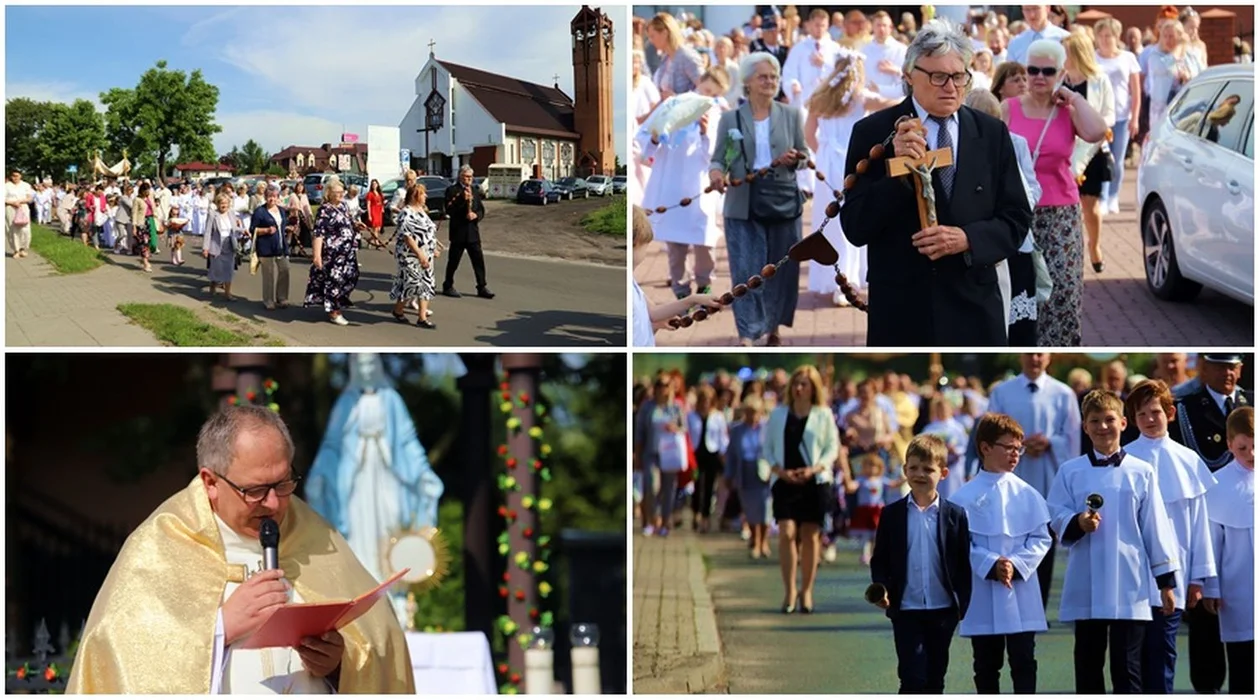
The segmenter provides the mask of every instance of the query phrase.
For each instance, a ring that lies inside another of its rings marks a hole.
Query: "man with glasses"
[[[211,694],[228,693],[414,693],[414,682],[404,635],[388,604],[380,604],[341,630],[304,639],[298,648],[243,649],[239,646],[283,604],[349,600],[371,590],[378,584],[361,565],[343,538],[294,494],[299,480],[292,470],[294,446],[287,427],[278,415],[262,407],[244,406],[222,409],[203,425],[197,441],[198,474],[187,487],[167,500],[129,537],[94,602],[66,692]],[[263,570],[259,531],[267,517],[280,524],[279,570]]]
[[[1016,474],[1035,489],[1043,498],[1047,496],[1060,464],[1081,454],[1081,419],[1080,404],[1071,388],[1048,374],[1051,357],[1049,353],[1025,353],[1020,356],[1022,373],[996,386],[990,397],[989,412],[1009,415],[1023,428],[1025,435],[1022,444],[1025,451]],[[1039,565],[1038,572],[1043,608],[1047,604],[1054,565],[1053,547]],[[978,437],[972,440],[978,445]]]
[[[989,412],[978,421],[975,432],[982,470],[950,498],[966,510],[971,537],[972,575],[972,603],[960,626],[960,636],[972,638],[974,678],[977,694],[999,694],[1000,671],[1009,656],[1011,680],[1016,694],[1036,693],[1035,633],[1048,630],[1045,613],[1033,575],[1052,547],[1049,510],[1042,494],[1013,473],[1025,453],[1023,428],[1011,416]]]
[[[957,26],[935,19],[924,26],[907,49],[902,74],[909,96],[900,104],[868,116],[854,125],[844,173],[854,176],[854,186],[847,191],[840,215],[844,235],[855,246],[869,246],[868,346],[1007,346],[1007,325],[995,265],[1015,254],[1030,228],[1032,215],[1007,127],[1000,120],[962,105],[971,77],[972,43]],[[949,149],[953,164],[936,167],[931,173],[938,224],[922,230],[915,193],[909,177],[889,177],[886,160],[896,157],[922,158],[928,150]],[[857,162],[868,158],[874,146],[883,145],[883,156],[862,174],[857,174]]]

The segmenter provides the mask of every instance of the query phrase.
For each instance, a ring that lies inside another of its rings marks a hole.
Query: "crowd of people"
[[[973,15],[965,25],[936,19],[920,26],[912,12],[895,21],[886,11],[833,13],[818,7],[803,17],[792,7],[759,6],[743,27],[706,27],[700,18],[663,13],[635,20],[631,105],[639,127],[631,146],[638,202],[650,216],[653,238],[666,244],[670,285],[677,298],[701,306],[713,291],[714,248],[724,237],[733,285],[782,260],[788,248],[819,227],[840,257],[835,268],[810,262],[807,288],[839,305],[869,303],[868,345],[1080,346],[1086,257],[1095,274],[1106,269],[1100,240],[1103,217],[1118,212],[1126,163],[1134,164],[1149,125],[1165,118],[1171,98],[1208,64],[1208,49],[1198,34],[1200,16],[1193,8],[1160,7],[1151,27],[1125,26],[1113,18],[1078,24],[1059,6],[1022,6],[1022,19],[1013,22],[1001,12]],[[883,166],[857,170],[873,144],[890,144],[894,155],[921,158],[930,147],[979,152],[966,172],[948,165],[931,174],[941,225],[921,227],[909,188],[884,189]],[[731,305],[741,345],[781,345],[781,327],[793,325],[800,269],[790,260],[756,290]],[[661,115],[690,92],[712,100],[711,110],[668,134],[660,133]],[[982,332],[946,319],[924,328],[895,328],[885,321],[931,299],[935,318],[984,319]],[[842,182],[847,191],[839,217],[827,220],[826,205]],[[1235,60],[1250,62],[1250,46],[1236,40]],[[646,323],[634,344],[655,344]],[[992,144],[1000,130],[1010,134],[1010,148]],[[904,228],[912,246],[882,231]],[[811,220],[803,222],[803,202],[814,197]],[[850,282],[849,293],[837,283],[836,269]],[[954,197],[955,175],[968,186]],[[754,184],[747,174],[769,168]],[[644,302],[635,311],[656,318]],[[813,156],[812,169],[794,154]],[[902,115],[919,120],[905,126]]]
[[[851,548],[890,597],[870,600],[892,612],[903,691],[943,690],[943,660],[960,616],[963,635],[974,639],[977,691],[996,692],[1003,646],[993,635],[1011,635],[1005,639],[1017,692],[1035,692],[1034,632],[1045,631],[1056,541],[1066,549],[1068,570],[1058,619],[1077,623],[1077,692],[1101,693],[1108,626],[1113,647],[1111,675],[1115,692],[1172,692],[1178,627],[1183,618],[1190,627],[1190,680],[1198,692],[1219,692],[1228,673],[1231,692],[1251,692],[1254,594],[1251,559],[1252,391],[1241,388],[1242,355],[1200,354],[1191,378],[1185,353],[1159,353],[1146,376],[1130,372],[1123,359],[1107,362],[1097,374],[1078,366],[1054,379],[1050,353],[1021,354],[1019,372],[985,386],[977,377],[915,379],[891,370],[850,378],[824,368],[717,371],[690,385],[678,370],[637,381],[633,396],[634,492],[643,536],[664,537],[688,524],[697,533],[740,532],[753,559],[768,558],[777,543],[785,613],[813,613],[817,569]],[[913,517],[951,517],[947,503],[966,511],[960,521],[962,543],[940,554],[950,585],[915,589],[927,599],[900,609],[953,615],[945,634],[925,637],[922,627],[942,616],[898,615],[898,601],[913,588],[905,580],[906,557],[889,549],[906,546],[907,495],[917,504]],[[1116,479],[1086,468],[1109,458],[1122,469]],[[995,553],[978,559],[966,535],[969,518],[971,537]],[[1087,494],[1104,494],[1106,503],[1082,512]],[[1000,510],[1022,502],[1036,507]]]
[[[206,262],[209,299],[221,289],[224,301],[236,301],[231,285],[239,267],[246,265],[251,275],[262,271],[262,303],[267,310],[290,308],[290,258],[310,257],[311,263],[302,306],[322,308],[331,323],[347,326],[343,310],[355,306],[349,297],[359,283],[359,250],[365,247],[389,251],[396,263],[390,295],[393,319],[408,324],[407,309],[416,310],[416,327],[433,330],[431,300],[439,291],[435,275],[437,260],[445,248],[437,238],[438,226],[428,215],[428,193],[415,172],[409,170],[391,202],[384,202],[378,181],[372,180],[362,208],[356,186],[346,187],[335,175],[325,183],[323,202],[314,210],[301,179],[289,186],[272,177],[257,183],[251,193],[246,184],[223,183],[216,188],[189,181],[158,187],[146,179],[135,181],[112,179],[83,184],[23,181],[21,171],[12,170],[5,185],[7,243],[15,259],[29,255],[32,223],[52,227],[96,250],[140,258],[143,272],[152,273],[151,257],[167,249],[172,267],[185,266],[184,247],[192,241]],[[452,279],[466,250],[476,270],[478,298],[495,298],[486,283],[478,230],[486,211],[478,189],[472,187],[472,169],[464,166],[457,183],[443,194],[453,252],[440,293],[459,298]],[[387,241],[381,239],[384,206],[390,206],[397,229]]]

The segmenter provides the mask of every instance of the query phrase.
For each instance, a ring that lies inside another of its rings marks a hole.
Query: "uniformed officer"
[[[1234,408],[1253,405],[1253,393],[1236,386],[1243,367],[1243,357],[1239,354],[1201,354],[1198,361],[1199,387],[1193,392],[1177,398],[1175,421],[1169,424],[1169,434],[1172,439],[1196,451],[1212,472],[1216,472],[1233,458],[1228,449],[1226,434],[1226,417]],[[1226,661],[1224,647],[1220,640],[1219,620],[1199,605],[1186,610],[1185,618],[1189,626],[1189,654],[1191,683],[1197,693],[1219,693],[1225,681]]]

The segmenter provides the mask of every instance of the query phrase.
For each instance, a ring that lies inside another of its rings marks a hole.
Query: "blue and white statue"
[[[350,364],[350,381],[333,408],[328,427],[308,478],[305,493],[307,502],[345,537],[362,564],[381,582],[393,574],[386,559],[390,539],[402,533],[437,526],[438,503],[445,486],[431,468],[406,407],[396,389],[390,384],[378,354],[353,354]],[[393,601],[401,616],[404,597]]]

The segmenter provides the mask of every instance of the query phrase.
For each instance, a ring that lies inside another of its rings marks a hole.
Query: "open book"
[[[350,601],[290,604],[279,608],[250,636],[240,642],[238,649],[258,649],[276,647],[297,648],[304,637],[318,637],[327,632],[344,627],[363,615],[385,594],[389,587],[411,570],[403,569],[372,590]]]

